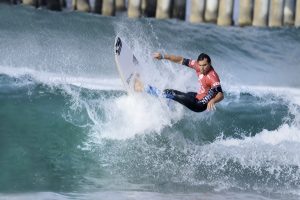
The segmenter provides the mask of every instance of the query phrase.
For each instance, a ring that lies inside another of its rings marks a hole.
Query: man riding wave
[[[219,77],[212,66],[210,57],[206,54],[202,53],[199,55],[197,60],[188,59],[181,56],[170,55],[158,53],[157,52],[153,54],[153,58],[160,60],[165,59],[171,61],[175,63],[181,64],[194,69],[198,77],[199,84],[201,85],[200,89],[197,93],[195,92],[188,92],[186,93],[172,89],[164,89],[163,93],[165,97],[173,100],[180,103],[195,112],[201,112],[207,109],[211,110],[215,109],[215,104],[223,100],[224,98],[223,92],[221,86]]]

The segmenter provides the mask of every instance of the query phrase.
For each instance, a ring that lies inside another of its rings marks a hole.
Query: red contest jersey
[[[198,78],[198,80],[201,86],[196,97],[199,101],[200,100],[207,95],[209,90],[212,88],[219,86],[220,86],[220,80],[218,75],[212,67],[206,75],[202,74],[201,75],[200,67],[197,61],[195,60],[190,60],[188,66],[192,68],[196,71]]]

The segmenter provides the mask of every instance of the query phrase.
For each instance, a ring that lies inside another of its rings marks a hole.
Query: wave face
[[[176,198],[198,199],[197,194],[209,194],[206,199],[219,199],[223,197],[238,199],[267,199],[271,198],[296,199],[300,198],[300,111],[300,57],[300,29],[292,28],[269,29],[228,27],[219,27],[212,25],[193,25],[183,21],[144,19],[132,20],[122,17],[110,17],[74,12],[59,13],[16,6],[0,5],[0,149],[0,197],[9,198],[21,197],[30,199],[34,195],[44,198],[60,199],[77,198],[90,198],[108,195],[112,200],[135,195],[139,198],[161,199]],[[113,43],[116,35],[120,36],[133,50],[142,65],[146,80],[160,88],[172,88],[184,91],[195,91],[199,88],[194,72],[184,67],[164,61],[154,61],[151,57],[152,52],[157,51],[180,55],[189,58],[197,58],[199,53],[206,52],[211,56],[213,66],[219,74],[225,97],[214,112],[194,113],[177,104],[170,110],[164,100],[145,95],[128,96],[124,90],[114,63]]]

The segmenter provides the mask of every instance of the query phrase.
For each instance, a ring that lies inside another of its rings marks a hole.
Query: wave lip
[[[116,78],[102,78],[104,77],[94,78],[84,77],[68,75],[64,73],[60,73],[48,72],[40,71],[29,68],[23,67],[18,68],[12,67],[8,67],[0,66],[0,74],[1,74],[16,78],[20,78],[24,77],[28,79],[34,80],[38,83],[44,84],[50,86],[69,85],[73,85],[82,88],[93,90],[103,90],[112,91],[116,90],[120,91],[124,90],[120,79]]]

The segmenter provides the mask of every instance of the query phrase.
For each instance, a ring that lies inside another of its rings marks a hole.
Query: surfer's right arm
[[[168,54],[164,54],[156,52],[152,54],[154,55],[153,56],[154,58],[159,60],[164,59],[171,61],[175,63],[181,64],[183,63],[183,59],[185,59],[181,56],[179,56]]]

